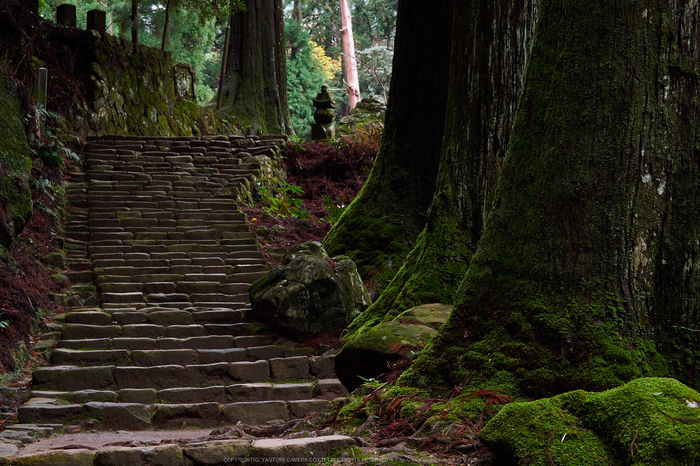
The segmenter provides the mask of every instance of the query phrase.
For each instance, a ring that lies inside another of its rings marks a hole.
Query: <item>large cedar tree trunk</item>
[[[372,307],[352,323],[348,337],[383,320],[389,320],[410,307],[433,302],[451,304],[455,291],[462,279],[483,230],[484,221],[491,206],[509,139],[539,12],[539,0],[512,0],[501,2],[481,2],[458,0],[455,5],[447,116],[446,117],[439,176],[426,226],[419,237],[415,247],[393,280]]]
[[[445,115],[448,80],[453,0],[440,1],[427,8],[422,2],[415,0],[399,0],[397,30],[392,77],[384,131],[378,154],[365,186],[324,240],[324,245],[330,255],[347,254],[354,260],[363,279],[374,281],[373,289],[381,290],[401,266],[426,222],[426,213],[433,195],[438,168]]]
[[[286,45],[284,36],[283,7],[283,0],[247,0],[247,11],[235,13],[233,17],[229,53],[225,74],[222,111],[231,116],[255,133],[278,134],[293,134],[287,99]]]
[[[673,0],[542,0],[539,20],[524,85],[492,209],[478,247],[455,297],[451,318],[402,380],[420,386],[453,386],[465,380],[489,386],[509,386],[518,392],[539,396],[576,388],[600,390],[646,374],[673,376],[697,388],[698,337],[698,289],[700,270],[700,158],[699,3]],[[439,177],[454,176],[453,167],[442,165]],[[448,113],[457,111],[465,102],[450,101]]]

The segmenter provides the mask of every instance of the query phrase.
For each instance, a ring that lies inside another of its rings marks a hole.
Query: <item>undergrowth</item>
[[[73,148],[80,140],[66,133],[62,118],[57,114],[39,106],[24,119],[29,134],[28,139],[32,164],[28,182],[32,197],[32,216],[29,223],[16,239],[11,263],[0,263],[0,386],[27,384],[29,369],[41,359],[41,354],[31,353],[32,335],[46,330],[45,324],[53,314],[60,312],[62,308],[50,299],[50,294],[60,292],[62,287],[50,277],[58,271],[41,262],[41,258],[60,249],[63,244],[63,229],[61,224],[65,200],[64,171],[81,163]]]
[[[287,180],[283,185],[281,196],[270,196],[262,186],[257,187],[263,198],[253,206],[241,209],[247,214],[249,223],[257,235],[263,252],[273,265],[278,264],[280,255],[293,245],[307,241],[321,241],[362,187],[370,171],[376,155],[381,135],[379,130],[358,132],[351,138],[344,138],[330,143],[322,142],[303,142],[292,139],[286,145],[283,155]]]
[[[515,400],[505,395],[502,387],[486,388],[481,381],[466,379],[447,394],[437,397],[414,387],[402,386],[398,378],[408,365],[398,361],[391,369],[376,380],[368,380],[343,401],[325,420],[317,430],[329,428],[356,437],[360,437],[373,448],[390,448],[404,445],[447,458],[459,456],[463,461],[466,457],[471,462],[490,458],[490,451],[482,445],[477,436],[487,422],[506,404]]]

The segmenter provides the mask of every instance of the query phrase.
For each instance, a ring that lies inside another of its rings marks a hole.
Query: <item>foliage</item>
[[[175,63],[186,62],[193,66],[195,73],[195,81],[198,104],[206,104],[212,99],[218,86],[218,81],[226,20],[222,18],[232,11],[240,10],[243,6],[242,0],[223,1],[219,0],[176,0],[171,7],[166,50],[171,52]],[[107,32],[130,41],[130,16],[131,0],[118,0],[109,3],[108,9],[103,3],[96,0],[80,1],[42,0],[39,11],[44,18],[55,18],[55,8],[62,3],[72,3],[76,5],[77,24],[79,28],[85,28],[86,12],[93,9],[107,10]],[[139,39],[141,43],[157,48],[161,48],[165,16],[165,3],[150,1],[139,1]]]
[[[294,20],[287,20],[285,27],[286,38],[290,48],[287,64],[288,97],[290,114],[296,134],[309,138],[310,134],[310,125],[313,121],[313,115],[314,109],[312,100],[321,89],[322,85],[327,81],[329,75],[334,75],[334,70],[330,67],[333,62],[329,57],[322,55],[322,59],[330,66],[326,69],[317,53],[323,53],[309,38],[309,33],[305,30]]]
[[[26,364],[31,360],[32,356],[30,351],[25,342],[21,341],[16,349],[11,352],[15,367],[14,371],[5,373],[0,375],[0,385],[5,386],[9,384],[9,382],[20,377],[25,369]],[[1,327],[5,329],[9,327]]]
[[[398,0],[353,0],[352,5],[353,31],[357,49],[366,49],[379,42],[384,42],[388,44],[392,41],[395,34]],[[324,48],[327,54],[334,58],[340,57],[341,47],[340,24],[341,26],[339,3],[314,0],[302,0],[301,5],[302,25],[310,32],[312,40]],[[286,14],[295,14],[293,7],[295,1],[287,0]]]
[[[30,136],[30,143],[32,155],[42,161],[45,166],[61,169],[65,167],[65,159],[70,159],[80,165],[80,160],[77,154],[66,145],[66,140],[68,136],[61,128],[62,119],[57,113],[47,111],[45,107],[40,105],[36,107],[36,116],[39,122],[39,138],[33,135]],[[25,123],[29,122],[30,116],[25,116]],[[72,136],[71,136],[76,142],[80,142]]]
[[[274,217],[293,217],[302,220],[309,220],[311,217],[303,206],[303,201],[298,197],[304,193],[303,189],[298,186],[292,185],[284,181],[280,189],[281,193],[279,196],[272,195],[268,189],[259,182],[257,188],[259,194],[261,195],[263,204],[263,211],[268,215]]]
[[[295,197],[291,205],[296,207],[298,213],[304,212],[308,215],[282,217],[273,212],[267,204],[259,203],[244,210],[261,243],[262,250],[274,264],[278,259],[279,252],[294,244],[312,240],[321,241],[331,227],[331,222],[336,221],[344,209],[360,190],[372,164],[377,150],[377,141],[366,139],[357,142],[345,138],[342,144],[332,145],[316,142],[305,142],[293,137],[287,144],[283,156],[288,177],[288,185],[299,187],[292,189],[288,188],[287,192]],[[287,200],[285,204],[289,206],[291,201]]]
[[[328,212],[328,216],[325,218],[332,224],[336,223],[341,216],[347,206],[339,198],[333,199],[326,195],[323,195],[323,204]]]
[[[391,73],[393,52],[393,40],[395,33],[398,0],[354,0],[352,4],[353,31],[357,53],[358,67],[361,94],[382,95],[386,97]],[[340,11],[338,2],[324,2],[313,0],[287,0],[286,16],[297,15],[294,4],[301,3],[301,25],[308,33],[311,41],[323,49],[326,56],[336,60],[341,57]],[[336,78],[327,82],[331,88],[346,89],[339,73]],[[347,94],[344,92],[335,96],[339,109],[347,100]],[[292,93],[290,84],[289,90],[291,102]]]
[[[392,69],[393,53],[393,41],[386,44],[378,43],[366,49],[357,51],[358,70],[360,82],[360,87],[365,95],[382,95],[385,101],[388,99],[389,87]]]
[[[338,78],[342,71],[341,59],[334,59],[326,55],[324,49],[312,40],[309,43],[312,49],[312,54],[318,61],[324,74],[326,81],[330,82]]]

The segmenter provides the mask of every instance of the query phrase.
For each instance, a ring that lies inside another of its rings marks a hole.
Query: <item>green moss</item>
[[[366,183],[356,199],[348,206],[338,222],[325,238],[323,243],[330,256],[347,255],[354,261],[361,276],[366,282],[371,292],[380,293],[398,270],[412,247],[417,233],[411,223],[401,212],[388,216],[379,208],[372,208],[362,194],[370,189]]]
[[[25,130],[22,124],[23,113],[20,104],[16,87],[4,74],[0,72],[0,108],[4,108],[0,115],[0,201],[0,254],[0,258],[8,259],[11,254],[15,237],[19,234],[29,221],[32,214],[31,194],[28,185],[31,163]]]
[[[533,466],[544,466],[550,464],[564,464],[568,466],[601,465],[616,464],[613,453],[602,440],[589,430],[579,425],[577,418],[566,410],[563,406],[570,399],[585,396],[585,392],[579,391],[553,398],[524,403],[513,403],[504,407],[496,417],[489,422],[480,434],[480,438],[499,458],[519,464],[524,461]]]
[[[700,400],[700,393],[672,379],[646,378],[635,380],[623,386],[600,393],[590,393],[580,390],[541,400],[507,405],[485,426],[480,435],[481,440],[496,453],[512,461],[532,460],[530,464],[549,465],[547,458],[555,464],[580,465],[610,464],[614,465],[635,464],[695,465],[700,458],[700,408],[695,407]]]

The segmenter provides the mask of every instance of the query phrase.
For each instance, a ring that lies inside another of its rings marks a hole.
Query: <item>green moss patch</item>
[[[535,465],[564,464],[572,466],[585,465],[688,465],[697,464],[700,456],[700,393],[673,379],[663,378],[641,378],[605,392],[595,393],[580,390],[537,401],[507,404],[482,430],[479,437],[505,464],[526,464]]]
[[[22,122],[23,113],[20,105],[16,87],[4,74],[0,73],[0,106],[3,110],[0,114],[0,256],[8,257],[12,250],[14,242],[14,237],[18,235],[30,220],[32,213],[31,195],[28,183],[31,166],[31,161],[29,157],[29,148],[25,131]]]

